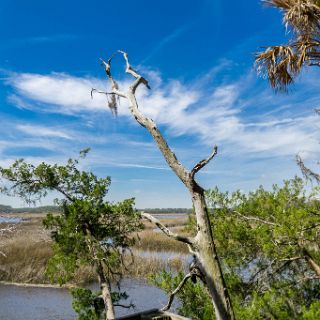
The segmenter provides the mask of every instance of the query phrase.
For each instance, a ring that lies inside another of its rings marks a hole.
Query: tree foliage
[[[70,290],[73,297],[72,305],[74,310],[78,313],[78,320],[99,320],[102,318],[104,311],[104,303],[101,297],[100,292],[95,292],[95,293],[88,289],[84,288],[75,288]],[[112,302],[116,303],[121,300],[124,300],[128,298],[127,294],[124,292],[112,292]]]
[[[237,319],[319,319],[320,295],[320,203],[317,198],[319,194],[317,187],[307,191],[304,183],[299,177],[285,182],[282,187],[274,185],[272,190],[268,191],[261,187],[255,191],[248,194],[239,191],[232,193],[220,192],[217,188],[207,191],[207,200],[211,210],[210,216],[217,241],[218,251],[226,276],[226,281],[231,294]],[[192,308],[195,319],[214,319],[214,315],[209,316],[205,306],[201,301],[206,293],[201,285],[194,286],[186,286],[180,295],[182,306],[180,310],[184,315],[189,315],[186,311],[188,307]],[[162,274],[156,278],[156,284],[170,292],[182,276],[173,277],[167,274]],[[195,221],[191,217],[190,228],[196,228]]]
[[[258,71],[267,77],[272,87],[277,90],[287,90],[288,85],[292,83],[294,79],[301,71],[304,66],[320,66],[320,0],[265,0],[264,3],[277,8],[281,10],[283,14],[283,22],[288,32],[292,37],[286,45],[280,45],[270,46],[263,52],[258,53],[256,57],[256,62]]]
[[[202,283],[198,281],[196,284],[189,281],[183,287],[179,292],[178,295],[181,304],[178,309],[179,314],[186,316],[192,319],[207,320],[215,319],[214,313],[215,315],[214,309],[210,297]],[[163,271],[157,274],[150,275],[150,279],[151,283],[159,287],[169,294],[177,287],[184,277],[184,273],[180,272],[176,275],[167,270],[163,270]]]
[[[142,228],[139,214],[134,208],[134,199],[128,199],[118,203],[111,203],[105,200],[110,183],[110,177],[100,178],[90,172],[78,170],[79,159],[69,159],[66,165],[53,165],[42,163],[37,166],[27,163],[23,160],[18,160],[9,168],[0,168],[0,175],[11,183],[3,188],[3,192],[12,195],[17,195],[24,198],[28,202],[33,202],[47,195],[48,191],[56,191],[63,195],[65,199],[57,201],[62,209],[62,213],[58,215],[48,214],[43,222],[46,228],[50,229],[53,242],[53,257],[49,260],[48,273],[52,281],[57,281],[61,284],[73,279],[78,268],[86,265],[96,269],[100,280],[105,278],[108,283],[113,279],[119,280],[121,276],[120,268],[124,263],[123,257],[124,253],[135,242],[131,233]],[[76,312],[85,300],[88,304],[83,312],[88,315],[89,319],[93,319],[100,314],[98,309],[93,312],[91,306],[95,294],[83,291],[73,292],[78,301],[83,302],[76,304]],[[80,153],[81,157],[85,156],[88,150]],[[84,319],[81,310],[79,319]]]

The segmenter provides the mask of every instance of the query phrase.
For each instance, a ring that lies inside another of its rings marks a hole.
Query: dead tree
[[[197,234],[193,237],[189,237],[177,234],[172,232],[167,228],[156,218],[143,212],[142,216],[155,224],[168,236],[188,245],[190,251],[197,261],[203,281],[212,299],[217,320],[227,320],[234,319],[234,315],[231,302],[223,275],[213,235],[204,194],[204,189],[199,185],[195,179],[195,175],[199,171],[212,160],[217,153],[217,147],[215,146],[210,156],[206,159],[200,161],[189,171],[180,163],[176,156],[170,148],[153,120],[143,115],[139,109],[135,94],[138,87],[143,85],[150,89],[148,81],[132,68],[128,59],[128,54],[122,51],[118,51],[124,58],[126,65],[126,73],[131,75],[134,79],[133,83],[128,87],[127,91],[120,91],[118,84],[111,74],[111,62],[115,54],[106,62],[101,60],[105,69],[106,75],[111,84],[111,91],[106,93],[92,88],[92,92],[98,92],[114,98],[111,101],[116,101],[116,97],[126,98],[129,101],[131,114],[140,125],[148,130],[153,138],[169,166],[190,192],[197,222]],[[181,286],[191,277],[193,271],[186,277],[184,282]]]

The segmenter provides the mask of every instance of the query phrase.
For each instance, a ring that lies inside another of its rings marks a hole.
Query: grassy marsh
[[[1,249],[6,256],[0,255],[0,281],[31,283],[49,283],[49,279],[46,275],[46,266],[52,254],[50,232],[44,229],[42,225],[42,220],[45,215],[37,214],[21,214],[15,215],[23,218],[24,222],[17,224],[14,232],[0,237]],[[155,232],[152,225],[146,221],[146,228],[138,234],[136,244],[133,249],[134,259],[132,263],[129,254],[125,259],[126,263],[128,267],[122,269],[123,275],[138,278],[142,277],[145,278],[147,274],[155,273],[163,269],[169,269],[175,271],[181,270],[185,265],[185,255],[188,251],[186,245],[169,238],[160,232]],[[89,283],[96,280],[96,275],[94,270],[89,267],[79,269],[75,278],[77,279],[76,284],[82,284]],[[174,219],[160,219],[166,226],[175,228],[172,230],[183,232],[183,226],[186,222],[186,217]],[[161,257],[161,252],[172,252],[171,258],[165,258]]]

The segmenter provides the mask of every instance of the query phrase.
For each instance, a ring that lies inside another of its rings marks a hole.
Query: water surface
[[[55,288],[48,288],[26,287],[7,285],[0,285],[0,319],[7,320],[71,320],[76,318],[76,315],[72,309],[71,303],[72,299],[67,289]],[[117,316],[127,315],[132,313],[155,308],[160,308],[166,304],[168,297],[163,291],[141,280],[129,279],[123,279],[121,289],[129,294],[128,303],[133,302],[136,306],[135,310],[130,310],[118,307],[116,307],[116,312]]]
[[[14,217],[8,217],[0,216],[0,223],[18,223],[22,222],[22,218]]]

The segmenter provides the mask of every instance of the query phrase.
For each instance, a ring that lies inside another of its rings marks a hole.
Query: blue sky
[[[281,14],[274,9],[263,7],[258,0],[141,1],[36,1],[0,0],[0,122],[0,164],[5,166],[22,157],[35,164],[42,161],[64,163],[68,157],[75,157],[82,148],[91,147],[91,152],[82,165],[84,169],[92,170],[100,176],[111,176],[112,182],[109,194],[110,202],[135,196],[137,207],[191,207],[189,195],[181,183],[168,168],[147,132],[136,124],[130,115],[126,101],[122,100],[118,117],[114,119],[103,97],[96,95],[92,101],[89,93],[92,87],[107,89],[107,83],[99,61],[121,48],[129,53],[131,62],[149,81],[152,89],[149,93],[142,89],[137,94],[141,110],[156,121],[180,160],[189,168],[210,154],[214,144],[219,145],[219,154],[198,176],[199,182],[206,188],[217,186],[223,190],[252,190],[262,184],[267,187],[300,173],[294,159],[298,152],[312,168],[319,156],[319,120],[312,110],[319,106],[319,81],[315,70],[306,70],[287,94],[274,94],[265,79],[258,78],[253,68],[254,54],[264,46],[286,42],[287,36],[281,22]],[[119,56],[113,64],[113,72],[124,89],[131,79],[124,75],[123,62]],[[0,202],[16,206],[24,205],[20,200],[0,196]],[[53,195],[41,203],[51,203]]]

